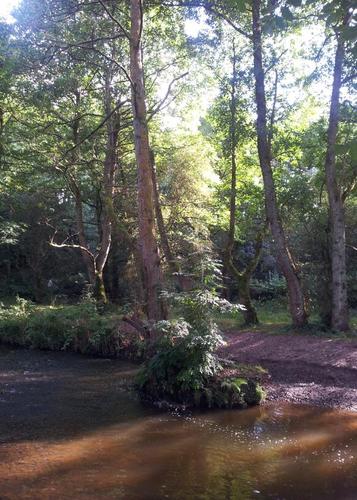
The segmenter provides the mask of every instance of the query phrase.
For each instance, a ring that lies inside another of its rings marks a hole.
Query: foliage
[[[251,284],[251,288],[253,297],[263,302],[267,301],[281,297],[285,297],[286,293],[286,282],[280,275],[276,274],[264,281],[258,280],[252,280]]]
[[[214,312],[226,313],[239,311],[240,306],[230,304],[229,302],[208,291],[202,291],[179,294],[166,294],[166,298],[172,301],[178,308],[182,315],[180,319],[159,322],[156,326],[158,338],[154,346],[155,353],[145,365],[138,377],[138,385],[143,396],[156,400],[166,399],[173,402],[199,406],[240,406],[259,402],[258,392],[254,383],[246,381],[239,384],[233,380],[220,380],[218,375],[222,372],[223,367],[216,353],[217,348],[224,343],[213,317]]]
[[[91,279],[79,248],[56,248],[50,245],[51,240],[79,245],[76,192],[80,191],[84,230],[90,252],[95,253],[101,239],[104,195],[103,170],[107,140],[106,78],[111,79],[110,90],[119,125],[113,203],[113,235],[104,274],[104,286],[111,301],[122,307],[141,308],[141,273],[136,254],[138,232],[136,175],[133,148],[129,44],[120,27],[129,30],[128,2],[110,2],[110,16],[100,2],[71,2],[23,0],[14,14],[14,24],[0,24],[0,296],[20,294],[38,304],[78,301]],[[230,158],[232,151],[232,64],[235,52],[237,74],[235,104],[237,178],[236,219],[232,260],[241,271],[249,260],[257,231],[264,222],[263,182],[258,161],[251,28],[252,22],[249,1],[217,1],[214,9],[203,14],[203,9],[174,7],[156,2],[145,3],[143,40],[144,44],[145,78],[150,142],[157,169],[159,199],[170,249],[187,289],[214,289],[233,300],[239,300],[238,284],[228,276],[220,283],[219,269],[229,224]],[[339,26],[350,0],[336,1],[287,0],[283,2],[261,1],[261,12],[268,132],[272,150],[275,188],[286,239],[301,274],[313,311],[320,310],[322,318],[331,309],[328,299],[330,277],[329,270],[328,207],[324,169],[327,123],[336,35],[340,30],[346,46],[336,152],[337,181],[345,203],[349,305],[356,306],[356,176],[355,61],[356,11],[349,26]],[[275,244],[268,236],[250,289],[253,300],[285,299],[285,287],[277,264]],[[170,290],[177,286],[161,247],[165,287]],[[186,20],[197,19],[198,36],[186,35]]]
[[[92,301],[84,301],[78,305],[50,306],[38,306],[24,299],[17,298],[16,303],[8,307],[2,305],[0,309],[0,342],[15,345],[48,350],[63,350],[103,356],[124,356],[136,358],[143,355],[144,343],[139,337],[131,339],[130,344],[128,335],[120,332],[120,316],[116,313],[100,314]]]

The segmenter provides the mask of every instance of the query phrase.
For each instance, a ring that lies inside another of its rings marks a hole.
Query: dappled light
[[[0,0],[0,500],[164,500],[357,500],[357,172],[356,67],[357,11],[354,0]]]

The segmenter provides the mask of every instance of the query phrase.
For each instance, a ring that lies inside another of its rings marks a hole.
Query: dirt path
[[[228,332],[226,336],[227,344],[221,351],[226,357],[245,363],[257,363],[269,370],[271,377],[265,384],[269,394],[268,401],[284,401],[345,409],[357,411],[357,342],[338,340],[300,335],[273,335],[257,332]]]

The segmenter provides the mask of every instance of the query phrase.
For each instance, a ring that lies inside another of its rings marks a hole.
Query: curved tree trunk
[[[138,191],[139,253],[141,262],[145,300],[145,307],[148,319],[157,321],[166,317],[166,309],[160,294],[162,287],[162,278],[159,253],[155,233],[155,216],[153,200],[153,190],[151,162],[145,94],[141,39],[143,26],[143,9],[142,0],[131,0],[130,5],[131,24],[130,37],[130,72],[132,92],[132,105],[134,120],[134,130],[135,152],[138,175]]]
[[[243,313],[246,325],[258,324],[259,322],[256,310],[252,302],[250,292],[250,284],[251,278],[259,262],[261,256],[264,238],[266,231],[266,226],[257,234],[254,246],[254,256],[247,265],[244,271],[240,272],[235,265],[232,256],[233,244],[235,243],[230,240],[227,246],[225,256],[225,266],[236,281],[238,285],[239,300],[241,304],[245,306],[245,310]]]
[[[254,63],[255,88],[257,111],[257,121],[256,125],[257,133],[258,153],[264,184],[266,213],[274,241],[277,251],[277,261],[287,283],[290,313],[294,327],[301,327],[307,324],[307,313],[305,300],[297,268],[287,245],[286,239],[279,213],[273,176],[271,163],[272,155],[269,143],[267,129],[267,115],[265,89],[265,81],[262,57],[262,44],[260,10],[261,4],[261,0],[253,0],[252,4],[253,8],[252,13],[253,35]]]
[[[339,34],[335,58],[334,73],[327,138],[328,143],[325,164],[326,185],[328,194],[329,208],[330,240],[331,273],[332,277],[331,290],[332,305],[331,318],[331,328],[341,331],[345,331],[349,329],[349,320],[347,294],[346,257],[345,222],[343,201],[341,191],[338,185],[336,177],[336,154],[335,150],[338,127],[339,115],[339,103],[343,64],[344,58],[344,42],[343,37]],[[345,19],[343,25],[347,26],[349,18],[349,13]]]

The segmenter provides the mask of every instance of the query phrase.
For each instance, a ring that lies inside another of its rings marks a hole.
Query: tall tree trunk
[[[75,175],[68,175],[70,186],[75,198],[75,211],[78,236],[82,256],[87,268],[90,282],[92,286],[94,296],[98,302],[107,303],[107,298],[103,275],[103,270],[108,258],[111,244],[112,230],[114,177],[116,158],[116,148],[120,126],[119,119],[119,111],[112,113],[112,103],[111,86],[113,74],[111,68],[107,68],[105,77],[104,108],[106,116],[110,117],[107,121],[106,127],[107,135],[107,141],[103,168],[102,195],[99,200],[101,207],[98,213],[99,248],[96,254],[92,253],[89,248],[86,237],[83,215],[83,203],[81,191],[76,181]],[[73,122],[72,128],[74,145],[78,145],[80,119],[76,116]],[[76,165],[78,158],[77,148],[73,149],[72,163]],[[80,102],[80,94],[77,90],[75,94],[77,108],[79,108]]]
[[[86,267],[89,281],[93,287],[95,280],[95,262],[93,257],[90,252],[86,237],[83,213],[83,203],[81,190],[76,180],[76,175],[70,173],[68,177],[71,190],[74,196],[75,204],[75,218],[78,236],[78,240],[81,247],[81,255]],[[75,146],[79,143],[80,111],[81,95],[79,89],[74,90],[75,98],[76,114],[72,124],[73,145]],[[72,153],[72,167],[76,168],[78,160],[78,151],[76,147]]]
[[[253,0],[252,5],[253,48],[254,52],[254,65],[255,87],[257,111],[257,124],[256,122],[258,152],[261,170],[263,177],[265,196],[265,204],[267,217],[277,251],[277,259],[278,263],[287,283],[290,313],[294,327],[303,327],[307,322],[307,316],[305,300],[300,280],[297,269],[288,247],[278,208],[271,164],[272,155],[269,143],[267,129],[267,115],[265,89],[265,79],[262,58],[262,41],[260,11],[261,4],[261,0]]]
[[[342,36],[338,35],[335,58],[333,84],[330,108],[329,123],[327,135],[327,150],[325,164],[326,187],[327,187],[329,206],[330,242],[331,273],[332,277],[331,290],[332,303],[331,320],[331,327],[340,331],[345,331],[349,329],[347,293],[345,225],[344,210],[342,195],[336,179],[336,154],[335,150],[339,118],[339,103],[344,57],[344,41]],[[348,13],[344,20],[343,26],[347,26],[350,16]]]
[[[100,219],[100,245],[98,253],[95,259],[95,280],[94,293],[97,300],[104,303],[107,303],[107,298],[103,276],[103,271],[108,258],[112,237],[112,223],[114,215],[113,205],[114,183],[114,178],[116,158],[116,149],[120,125],[117,112],[111,115],[112,111],[112,98],[111,94],[112,72],[109,68],[106,73],[105,84],[104,106],[106,115],[111,117],[107,121],[107,140],[104,164],[103,169],[103,179],[102,183],[103,187],[102,204],[102,209]]]
[[[142,55],[142,44],[141,40],[143,25],[143,7],[142,0],[131,0],[130,5],[131,24],[130,37],[130,72],[132,91],[132,105],[134,120],[134,130],[135,152],[138,174],[138,202],[139,236],[139,252],[141,261],[146,311],[149,320],[159,320],[166,317],[165,306],[160,296],[162,285],[162,278],[159,253],[155,233],[155,217],[153,199],[153,190],[150,147],[147,120],[147,114],[145,98],[144,77]]]
[[[234,41],[233,42],[233,58],[231,88],[230,111],[230,152],[231,174],[230,205],[230,213],[228,239],[225,251],[224,260],[224,266],[232,277],[236,280],[238,286],[239,302],[246,307],[243,313],[246,325],[258,324],[258,317],[250,296],[250,283],[251,277],[258,264],[261,254],[264,232],[258,233],[255,248],[255,255],[244,271],[240,272],[237,268],[233,260],[232,254],[234,246],[236,218],[237,174],[237,164],[236,151],[238,143],[237,128],[237,80],[236,53]]]
[[[72,184],[72,192],[74,193],[75,201],[75,217],[79,243],[82,248],[81,253],[83,260],[87,269],[88,278],[91,285],[94,285],[95,279],[95,272],[94,257],[91,256],[90,253],[84,250],[85,249],[89,250],[85,234],[85,230],[83,216],[83,209],[82,198],[80,190],[74,181],[70,184]]]
[[[231,254],[233,248],[235,232],[236,200],[237,190],[236,183],[237,171],[236,150],[238,142],[237,133],[237,126],[236,122],[237,116],[237,80],[236,57],[235,45],[233,40],[233,61],[232,74],[231,89],[230,112],[230,139],[231,173],[230,207],[229,237],[229,253]]]

